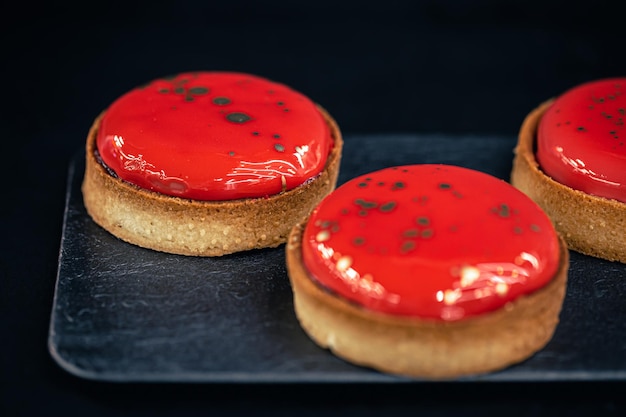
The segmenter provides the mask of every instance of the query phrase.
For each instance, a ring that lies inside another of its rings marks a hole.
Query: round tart
[[[123,241],[154,250],[192,256],[219,256],[245,250],[279,246],[286,241],[290,229],[336,186],[343,143],[339,127],[328,112],[302,94],[282,84],[249,74],[228,72],[190,72],[156,80],[128,92],[116,100],[96,118],[89,132],[86,145],[86,169],[82,187],[85,207],[95,222]]]
[[[481,172],[450,165],[425,164],[393,167],[363,175],[343,184],[321,202],[304,221],[294,227],[286,247],[286,261],[293,292],[295,312],[303,329],[314,342],[351,363],[393,374],[422,378],[443,379],[495,371],[524,360],[545,346],[551,339],[558,323],[566,286],[569,255],[566,245],[542,210],[524,194],[506,182]]]
[[[541,104],[526,117],[520,129],[511,176],[511,183],[537,202],[552,219],[556,228],[566,240],[569,248],[581,253],[613,261],[626,262],[626,130],[623,125],[626,114],[626,78],[612,78],[588,82],[577,86]]]

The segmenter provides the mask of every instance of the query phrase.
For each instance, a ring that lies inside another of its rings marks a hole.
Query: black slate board
[[[314,345],[301,330],[293,312],[292,295],[284,263],[284,246],[274,249],[252,251],[219,258],[196,258],[164,254],[136,247],[118,240],[94,224],[85,212],[80,187],[84,170],[84,153],[80,150],[73,159],[69,171],[66,209],[60,250],[58,274],[50,323],[49,348],[51,355],[62,368],[77,376],[95,380],[125,382],[406,382],[415,380],[383,374],[346,363]],[[519,381],[626,380],[626,265],[604,261],[572,252],[568,288],[559,326],[551,342],[540,352],[525,362],[492,374],[464,378],[460,381]],[[375,135],[347,135],[339,179],[340,184],[355,176],[389,166],[418,163],[444,163],[468,167],[508,180],[513,156],[514,138],[469,136],[379,134]]]

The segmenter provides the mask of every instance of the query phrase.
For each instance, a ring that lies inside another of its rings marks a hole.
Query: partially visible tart
[[[566,245],[544,212],[524,194],[504,181],[478,171],[450,165],[427,164],[391,167],[355,178],[345,183],[324,199],[303,222],[294,227],[286,247],[286,261],[293,292],[295,312],[303,329],[315,343],[352,363],[394,374],[426,378],[450,378],[495,371],[527,359],[549,342],[558,323],[566,286],[569,255]]]
[[[285,242],[291,227],[336,186],[343,143],[339,127],[329,113],[305,96],[285,85],[254,75],[241,73],[203,71],[184,73],[171,77],[156,79],[121,96],[96,118],[90,130],[86,145],[86,170],[82,188],[86,210],[97,224],[124,241],[153,250],[192,256],[219,256],[245,250],[277,246]]]
[[[623,125],[626,118],[626,78],[612,78],[587,82],[577,86],[541,104],[526,117],[520,130],[511,176],[511,183],[537,202],[553,220],[556,228],[565,238],[570,249],[599,258],[626,263],[626,130]]]

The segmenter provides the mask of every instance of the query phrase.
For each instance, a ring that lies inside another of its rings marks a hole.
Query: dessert
[[[546,101],[528,114],[520,129],[511,176],[511,183],[537,202],[552,219],[556,228],[566,240],[569,248],[581,253],[604,259],[626,263],[626,130],[624,126],[626,107],[626,78],[611,78],[587,82],[574,87],[555,98]]]
[[[286,247],[286,261],[293,292],[295,312],[304,331],[315,343],[352,363],[384,372],[418,378],[447,379],[499,370],[528,358],[549,343],[558,323],[566,286],[569,255],[566,245],[542,210],[524,194],[506,182],[481,172],[451,165],[426,164],[391,167],[354,178],[339,187],[322,201],[307,218],[293,228]]]
[[[82,189],[86,210],[97,224],[124,241],[153,250],[192,256],[219,256],[245,250],[278,246],[285,242],[290,229],[336,186],[343,142],[339,127],[327,111],[302,94],[282,84],[251,74],[207,71],[182,73],[172,77],[156,79],[121,96],[96,118],[89,132],[86,145],[86,168]]]

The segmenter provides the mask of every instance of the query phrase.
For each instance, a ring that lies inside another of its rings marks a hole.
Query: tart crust
[[[557,231],[563,235],[570,249],[588,255],[612,261],[626,262],[626,204],[615,200],[594,196],[571,188],[552,179],[541,170],[535,156],[534,147],[537,129],[542,116],[554,100],[548,100],[528,114],[521,127],[516,148],[511,175],[511,184],[525,193],[541,207],[552,220]]]
[[[293,293],[294,306],[297,317],[304,331],[317,345],[354,364],[397,375],[428,379],[450,379],[496,371],[525,360],[546,345],[551,339],[558,323],[566,288],[569,254],[564,240],[559,235],[560,249],[560,261],[557,273],[546,286],[528,295],[523,296],[495,311],[457,321],[441,321],[391,315],[368,310],[331,293],[313,281],[303,263],[301,252],[302,235],[306,222],[302,222],[293,228],[286,246],[286,262]]]
[[[111,175],[96,157],[96,137],[103,113],[96,118],[89,131],[86,146],[86,167],[82,186],[83,200],[88,213],[96,223],[121,240],[149,249],[176,254],[192,256],[220,256],[246,250],[275,247],[285,242],[292,227],[312,210],[321,200],[336,187],[343,145],[342,135],[336,122],[325,109],[318,106],[328,124],[334,143],[323,171],[313,179],[291,190],[263,198],[222,201],[201,201],[169,196],[141,188]]]

